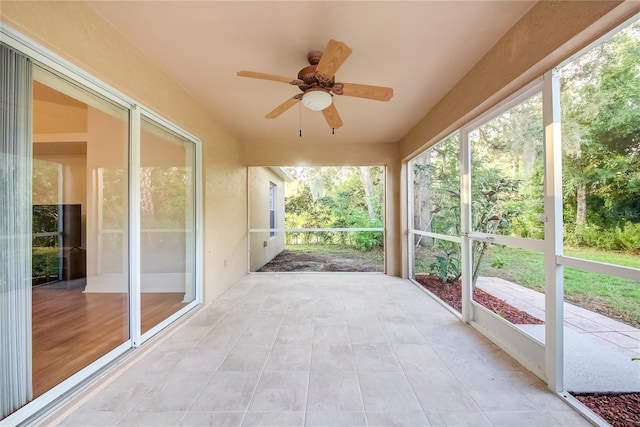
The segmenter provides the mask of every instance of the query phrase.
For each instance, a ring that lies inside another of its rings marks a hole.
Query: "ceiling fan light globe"
[[[330,106],[332,102],[332,98],[330,94],[323,91],[315,90],[307,92],[303,95],[302,100],[303,105],[309,109],[315,111],[320,111],[325,109]]]

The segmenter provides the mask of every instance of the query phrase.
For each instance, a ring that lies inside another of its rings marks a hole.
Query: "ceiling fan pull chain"
[[[302,135],[302,129],[301,121],[302,109],[302,105],[303,104],[299,103],[300,108],[299,109],[299,136],[301,139]]]
[[[335,133],[335,128],[332,127],[332,135],[336,134]]]

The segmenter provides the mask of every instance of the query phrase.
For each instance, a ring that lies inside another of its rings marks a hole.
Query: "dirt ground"
[[[506,302],[480,289],[474,289],[473,300],[514,324],[543,324],[543,321],[533,316],[510,305]],[[443,284],[440,279],[425,275],[416,275],[416,280],[423,286],[459,312],[461,312],[462,304],[461,302],[462,296],[461,282]]]
[[[286,249],[278,255],[271,261],[258,270],[258,272],[383,272],[384,268],[382,256],[369,252],[363,252],[352,249],[338,248],[331,252],[320,252],[305,250],[292,250]]]

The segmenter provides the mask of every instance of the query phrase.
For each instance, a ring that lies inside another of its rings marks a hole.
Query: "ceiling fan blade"
[[[300,97],[296,96],[289,99],[277,107],[265,116],[265,118],[272,119],[276,118],[287,110],[294,106],[300,101]]]
[[[393,96],[393,88],[385,87],[348,83],[335,83],[333,92],[338,95],[350,96],[382,101],[389,101]]]
[[[342,120],[340,117],[334,104],[332,103],[329,107],[325,108],[322,112],[329,126],[334,129],[340,128],[343,124]]]
[[[243,70],[237,72],[237,76],[254,78],[281,82],[290,84],[295,80],[288,77],[280,76],[271,74],[248,71]]]
[[[321,58],[316,67],[316,73],[332,79],[336,72],[352,52],[352,51],[345,43],[330,39],[324,50]]]

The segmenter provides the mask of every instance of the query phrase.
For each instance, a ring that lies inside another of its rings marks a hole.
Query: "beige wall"
[[[204,178],[204,264],[205,300],[211,301],[246,273],[246,172],[239,143],[226,129],[224,125],[211,116],[180,87],[150,61],[83,2],[31,2],[2,0],[2,21],[56,53],[200,138],[203,146]]]
[[[277,184],[276,228],[285,228],[284,213],[284,203],[285,185],[284,180],[269,168],[255,167],[249,169],[249,206],[250,228],[269,228],[270,183]],[[267,233],[251,233],[250,240],[250,271],[254,272],[271,260],[285,248],[285,234],[281,232],[272,237]]]

